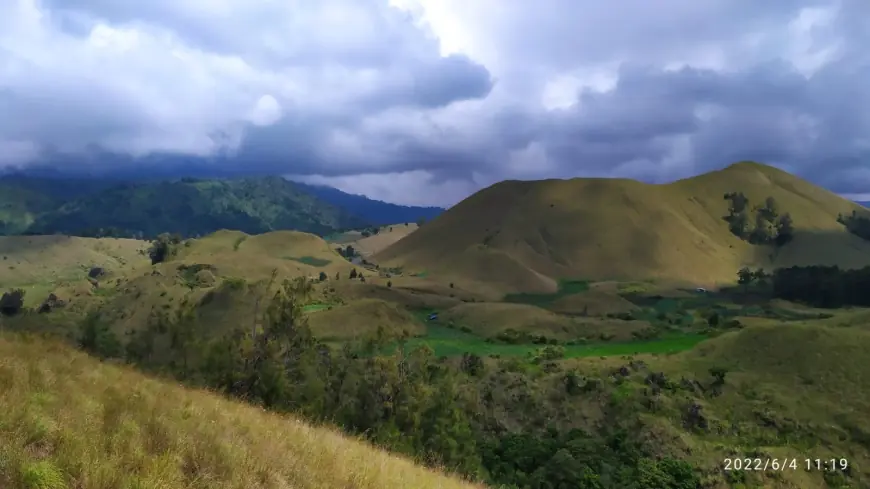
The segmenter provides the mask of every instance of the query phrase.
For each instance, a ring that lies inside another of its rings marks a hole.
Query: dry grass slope
[[[418,228],[417,223],[409,223],[405,226],[404,222],[390,226],[384,226],[380,228],[379,233],[366,237],[359,236],[357,240],[350,243],[362,256],[367,257],[377,253],[400,240],[411,233]]]
[[[344,340],[374,333],[378,327],[383,327],[386,332],[393,333],[400,333],[406,330],[412,337],[426,333],[424,327],[413,315],[391,303],[377,299],[362,299],[308,315],[308,321],[314,335],[323,340]]]
[[[870,244],[848,234],[836,220],[837,215],[858,208],[856,204],[780,170],[756,163],[737,163],[722,170],[663,185],[653,185],[625,179],[592,179],[548,180],[532,182],[505,181],[478,192],[413,233],[373,257],[383,265],[429,270],[429,275],[451,277],[457,281],[484,282],[503,292],[542,291],[556,287],[553,278],[579,278],[595,280],[630,279],[663,279],[709,287],[734,281],[736,270],[743,266],[773,266],[816,263],[837,263],[844,267],[870,264]],[[790,212],[795,222],[796,238],[775,255],[769,247],[754,247],[733,236],[722,218],[728,211],[723,195],[731,191],[743,191],[754,206],[770,195],[776,199],[782,211]]]
[[[295,419],[273,414],[202,391],[193,391],[145,377],[126,368],[103,364],[56,342],[6,335],[0,337],[0,487],[33,489],[184,488],[218,489],[222,488],[329,489],[469,488],[477,486],[425,469],[324,428],[311,427]]]
[[[249,235],[236,231],[222,230],[193,241],[189,247],[183,248],[178,257],[164,266],[175,267],[182,263],[204,263],[217,265],[223,275],[255,280],[268,278],[273,269],[278,269],[281,276],[295,276],[306,275],[317,277],[321,271],[331,276],[338,272],[345,276],[353,266],[338,255],[332,247],[321,238],[312,234],[293,231],[275,231],[258,235]]]

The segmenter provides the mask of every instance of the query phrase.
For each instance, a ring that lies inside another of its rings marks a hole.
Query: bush
[[[152,265],[163,262],[175,255],[177,252],[177,248],[181,241],[181,237],[176,234],[171,235],[167,233],[162,233],[152,243],[148,251],[148,254],[151,259]]]
[[[392,282],[390,281],[387,282],[387,287],[390,288],[392,287]]]
[[[97,314],[91,313],[85,318],[80,327],[79,345],[85,350],[92,354],[105,358],[114,357],[120,357],[123,352],[121,343],[111,330],[109,325],[100,318]]]
[[[4,293],[0,299],[0,314],[7,316],[13,316],[18,314],[23,311],[25,292],[23,289],[14,289]]]

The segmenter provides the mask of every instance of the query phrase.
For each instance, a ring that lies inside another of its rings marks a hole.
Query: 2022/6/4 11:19
[[[782,459],[774,458],[745,457],[747,458],[726,458],[724,461],[724,471],[780,471],[804,469],[809,472],[814,471],[837,472],[847,472],[849,468],[848,460],[844,458],[830,458],[826,459],[820,458],[806,458],[802,459],[794,458],[784,458]]]

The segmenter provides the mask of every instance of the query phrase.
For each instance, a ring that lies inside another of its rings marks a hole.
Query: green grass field
[[[310,313],[328,309],[328,308],[332,307],[332,304],[318,303],[314,303],[303,306],[303,312]]]
[[[540,307],[545,307],[555,301],[562,297],[583,292],[589,290],[589,282],[582,280],[564,280],[559,282],[559,289],[556,293],[543,294],[527,293],[509,294],[505,296],[503,300],[507,302],[530,304]]]
[[[426,336],[409,339],[407,345],[412,347],[425,344],[432,348],[437,356],[458,356],[464,353],[471,353],[483,356],[493,355],[506,356],[525,356],[545,346],[534,344],[509,344],[488,342],[483,338],[455,329],[443,326],[428,324]],[[566,358],[574,358],[600,356],[613,356],[635,354],[666,354],[688,350],[709,337],[703,334],[671,333],[652,340],[624,342],[605,342],[563,346]]]
[[[289,257],[283,257],[288,260],[296,261],[303,264],[312,266],[317,267],[323,267],[330,264],[332,261],[324,259],[309,256],[295,257]]]

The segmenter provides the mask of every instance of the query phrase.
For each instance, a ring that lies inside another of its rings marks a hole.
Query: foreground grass
[[[469,488],[474,486],[420,467],[324,428],[314,428],[293,418],[276,415],[202,391],[191,390],[143,376],[127,368],[103,364],[58,342],[8,334],[0,335],[0,487],[44,489],[249,488]]]
[[[437,356],[457,356],[467,352],[479,355],[524,356],[539,350],[544,345],[491,343],[478,336],[442,326],[428,325],[427,336],[409,339],[408,345],[413,346],[425,344],[432,348]],[[661,337],[653,340],[622,342],[606,342],[563,346],[566,358],[574,358],[604,356],[613,356],[637,354],[659,354],[674,353],[689,350],[709,337],[701,334],[684,334],[680,333]]]

